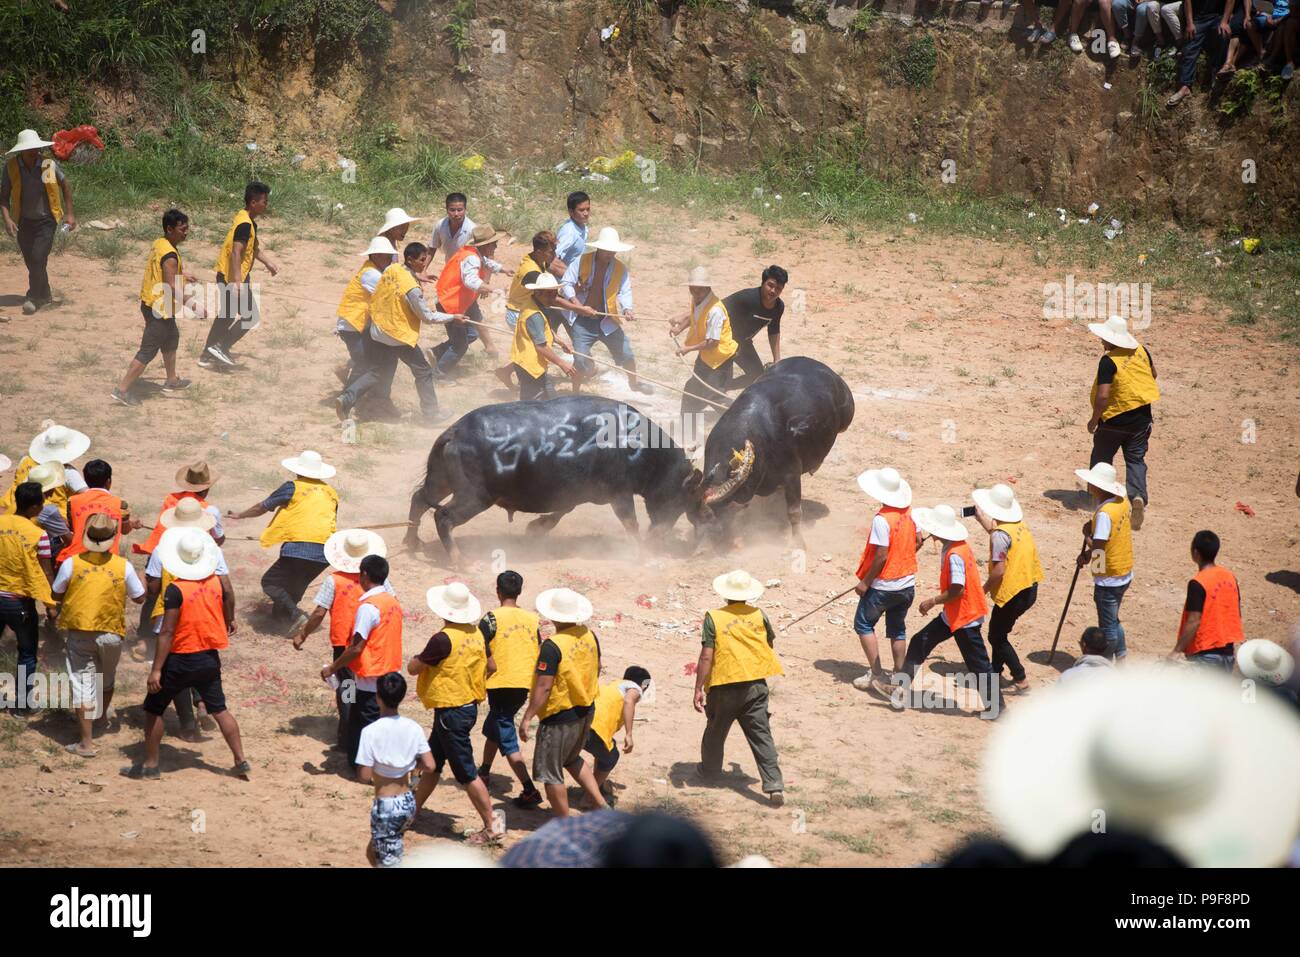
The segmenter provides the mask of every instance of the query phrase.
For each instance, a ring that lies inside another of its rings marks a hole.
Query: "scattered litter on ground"
[[[1248,517],[1254,517],[1256,512],[1248,505],[1239,501],[1235,505],[1236,510],[1243,512]]]

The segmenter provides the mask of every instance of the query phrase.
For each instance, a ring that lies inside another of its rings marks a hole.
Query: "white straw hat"
[[[1076,469],[1075,474],[1084,484],[1094,486],[1122,498],[1126,496],[1126,489],[1123,483],[1119,482],[1115,468],[1112,464],[1105,462],[1099,462],[1090,469]]]
[[[860,474],[857,480],[860,488],[871,497],[890,507],[905,508],[912,503],[912,491],[909,485],[894,468],[887,467],[882,469],[871,469]]]
[[[156,548],[164,569],[176,578],[191,581],[199,581],[210,577],[216,570],[220,557],[220,550],[209,534],[198,528],[172,528],[164,532]]]
[[[912,517],[916,526],[926,533],[942,540],[957,542],[967,540],[968,532],[955,509],[945,504],[941,504],[931,508],[916,508],[912,510]]]
[[[553,274],[546,272],[541,272],[534,283],[524,283],[524,288],[532,291],[553,290],[558,290],[560,287],[560,283]]]
[[[1127,320],[1119,316],[1112,316],[1104,323],[1089,323],[1088,328],[1090,332],[1107,342],[1124,349],[1136,349],[1139,343],[1128,330]]]
[[[159,517],[159,523],[166,528],[195,528],[206,531],[212,530],[216,523],[216,519],[197,498],[187,497],[181,499],[171,508],[164,510]]]
[[[579,593],[567,588],[558,588],[544,591],[537,596],[535,602],[536,610],[549,621],[565,624],[578,624],[586,621],[592,616],[593,607],[590,601]]]
[[[34,466],[29,470],[26,481],[39,483],[43,494],[66,484],[66,474],[62,465],[56,461],[52,461]]]
[[[403,208],[390,208],[385,215],[385,220],[378,233],[382,234],[396,227],[407,224],[421,221],[423,217],[412,217]]]
[[[0,472],[4,472],[11,468],[12,462],[8,457],[1,453],[0,454]]]
[[[626,252],[636,248],[632,245],[624,243],[620,240],[618,231],[612,227],[604,227],[599,232],[596,240],[587,243],[584,251],[601,250],[615,253]]]
[[[1153,664],[1101,671],[1087,681],[1048,687],[1009,713],[994,727],[981,772],[987,807],[1007,840],[1030,857],[1043,860],[1076,836],[1101,826],[1133,830],[1167,846],[1194,867],[1260,867],[1281,865],[1294,841],[1300,814],[1300,725],[1284,704],[1268,693],[1246,701],[1236,681],[1205,668]]]
[[[737,601],[748,602],[757,598],[765,591],[762,583],[752,577],[746,570],[736,570],[718,576],[713,580],[712,587],[720,596],[730,601]]]
[[[33,129],[23,129],[19,134],[13,146],[7,151],[6,156],[23,151],[53,146],[52,142],[42,140]]]
[[[57,424],[52,424],[33,439],[29,448],[29,456],[40,465],[51,460],[67,465],[85,454],[91,444],[89,437],[83,433]]]
[[[295,474],[303,477],[323,480],[331,478],[336,475],[337,471],[335,467],[324,462],[320,454],[313,450],[304,450],[298,456],[282,459],[282,466]]]
[[[693,268],[690,272],[685,285],[689,287],[711,287],[712,283],[707,266],[701,265]]]
[[[368,529],[353,528],[339,530],[332,534],[324,544],[323,548],[326,561],[336,570],[347,573],[355,573],[359,572],[362,559],[370,555],[386,556],[386,543],[380,535]]]
[[[447,585],[430,587],[426,594],[426,600],[429,608],[446,621],[464,624],[477,623],[482,617],[482,607],[464,583],[454,582]]]
[[[1238,668],[1244,677],[1265,682],[1274,686],[1281,686],[1291,678],[1295,667],[1295,660],[1288,651],[1274,642],[1264,639],[1251,639],[1238,646],[1236,653],[1236,660]]]
[[[376,235],[371,241],[366,251],[360,255],[367,257],[374,255],[389,255],[394,256],[398,255],[398,251],[392,242],[387,237],[380,235]]]
[[[1020,522],[1023,517],[1023,512],[1013,490],[1007,484],[997,483],[990,489],[975,489],[972,493],[972,498],[978,508],[985,514],[996,521],[1009,522]]]

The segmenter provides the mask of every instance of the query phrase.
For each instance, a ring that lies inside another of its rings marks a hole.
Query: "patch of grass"
[[[845,846],[856,853],[867,855],[877,856],[881,855],[881,850],[873,835],[868,832],[860,835],[848,834],[841,832],[833,831],[822,834],[825,838]]]
[[[87,256],[108,260],[110,266],[114,266],[129,253],[129,243],[121,236],[113,232],[97,232],[85,242]]]
[[[891,47],[882,60],[887,80],[896,85],[905,85],[914,89],[923,89],[932,86],[937,62],[937,50],[933,37],[928,33],[919,33],[909,37],[899,45]]]

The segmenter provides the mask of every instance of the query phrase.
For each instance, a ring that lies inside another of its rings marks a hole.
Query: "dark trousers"
[[[302,558],[281,556],[268,568],[261,581],[262,590],[273,602],[273,614],[276,619],[290,621],[299,613],[298,605],[311,582],[329,567],[326,563]]]
[[[347,750],[349,764],[355,767],[361,733],[364,728],[378,719],[380,715],[378,698],[376,692],[362,690],[355,687],[355,677],[350,676],[352,684],[341,685],[341,689],[348,688],[355,699],[350,704],[346,704]],[[339,674],[341,683],[344,678]]]
[[[364,366],[366,359],[366,352],[365,345],[369,337],[366,333],[350,329],[338,331],[337,334],[347,350],[351,367],[355,370]]]
[[[754,344],[754,337],[739,341],[737,351],[732,358],[735,365],[741,370],[741,374],[734,377],[730,380],[729,389],[734,390],[742,390],[751,384],[764,372],[764,364]]]
[[[346,750],[348,739],[348,715],[352,706],[344,697],[345,682],[355,682],[355,677],[349,668],[344,667],[337,672],[336,676],[340,683],[339,688],[335,692],[338,721],[336,732],[337,747],[341,750]],[[335,661],[347,650],[344,646],[332,646],[332,656]]]
[[[26,298],[39,306],[51,300],[51,292],[48,279],[47,265],[58,223],[52,217],[40,219],[20,219],[17,232],[17,242],[29,275],[29,282]]]
[[[544,372],[541,376],[535,378],[518,365],[513,364],[519,383],[519,401],[544,400],[555,397],[554,379]]]
[[[1003,605],[994,607],[989,622],[989,643],[992,652],[991,665],[994,676],[1000,676],[1004,665],[1009,668],[1012,679],[1017,682],[1025,681],[1026,673],[1015,650],[1009,640],[1009,635],[1019,617],[1035,604],[1037,596],[1037,582],[1017,593]]]
[[[1218,26],[1222,19],[1222,10],[1218,12],[1205,14],[1194,20],[1195,36],[1184,41],[1179,68],[1179,86],[1192,86],[1196,73],[1197,61],[1204,45],[1209,42],[1209,61],[1212,71],[1217,71],[1224,63],[1230,38],[1221,37],[1218,32]],[[1239,9],[1229,21],[1231,37],[1242,37],[1244,30],[1243,13]]]
[[[913,684],[919,669],[935,648],[950,637],[955,640],[967,670],[981,678],[988,691],[980,691],[986,710],[995,707],[1001,711],[1000,688],[997,676],[993,671],[986,647],[979,626],[967,627],[952,632],[941,616],[937,616],[910,639],[907,649],[903,670]]]
[[[455,366],[466,353],[470,344],[480,338],[475,326],[461,322],[451,322],[446,324],[447,339],[433,348],[432,352],[436,358],[438,374],[446,374]],[[483,322],[483,318],[478,302],[474,301],[465,314],[474,322]],[[447,312],[440,302],[437,307],[438,311]]]
[[[783,779],[779,766],[777,749],[771,732],[768,703],[770,690],[764,679],[713,686],[707,690],[705,710],[707,722],[701,744],[701,762],[705,771],[711,773],[721,772],[725,741],[733,723],[739,723],[758,767],[762,790],[766,793],[784,790]]]
[[[1150,504],[1147,485],[1147,470],[1145,459],[1153,423],[1141,423],[1133,427],[1113,427],[1102,421],[1094,434],[1090,466],[1101,462],[1112,463],[1116,452],[1122,448],[1126,467],[1125,481],[1128,500],[1141,497],[1146,504]]]
[[[697,413],[712,407],[722,408],[719,403],[725,401],[725,397],[718,392],[724,393],[730,381],[733,359],[728,359],[716,369],[711,368],[701,357],[697,357],[693,370],[693,375],[682,388],[686,394],[682,396],[681,413]]]
[[[424,352],[417,346],[392,346],[369,339],[366,344],[366,359],[360,371],[354,364],[352,376],[341,396],[349,407],[354,405],[368,392],[374,389],[381,395],[389,395],[398,363],[403,363],[409,368],[414,379],[422,413],[429,419],[438,413],[438,401],[433,370]]]
[[[217,316],[213,319],[204,348],[216,347],[228,352],[258,321],[258,306],[252,294],[251,285],[248,281],[227,284],[223,274],[218,273],[216,278],[219,288]]]
[[[0,638],[7,627],[14,632],[17,642],[17,659],[18,673],[15,678],[21,677],[26,687],[26,695],[30,698],[32,685],[37,671],[37,656],[39,640],[39,622],[35,600],[30,598],[0,598]]]

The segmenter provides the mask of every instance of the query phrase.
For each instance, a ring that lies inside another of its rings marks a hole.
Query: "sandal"
[[[251,764],[247,759],[234,766],[232,773],[236,776],[241,777],[247,780],[251,773],[252,769]]]
[[[500,832],[494,832],[489,828],[485,828],[465,839],[466,843],[472,846],[478,847],[499,845],[503,839],[505,835],[504,831]]]
[[[512,801],[517,807],[524,808],[533,808],[538,807],[542,804],[544,799],[542,793],[535,787],[532,791],[524,792],[512,799]]]
[[[90,758],[95,757],[98,753],[98,749],[91,747],[86,749],[79,741],[65,746],[65,751],[83,758]]]
[[[119,774],[124,777],[134,780],[160,780],[160,770],[157,766],[150,768],[138,764],[119,769]]]

